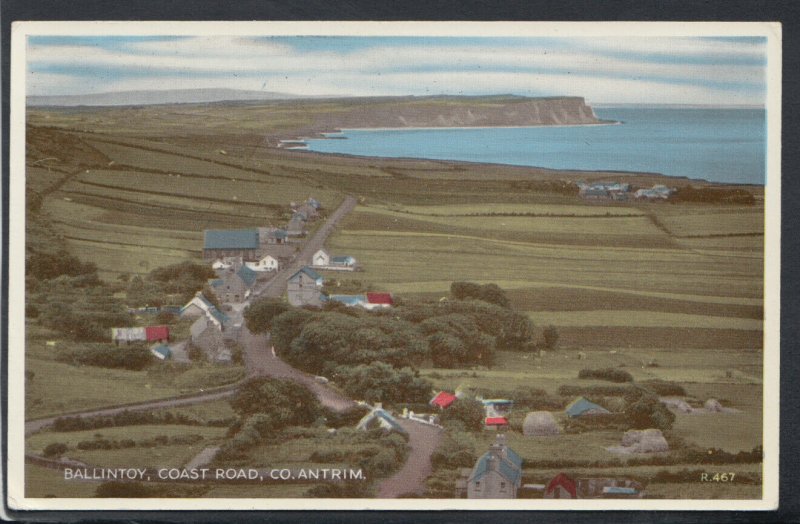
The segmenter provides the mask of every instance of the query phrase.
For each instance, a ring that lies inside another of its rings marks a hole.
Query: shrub
[[[484,428],[485,410],[483,404],[475,399],[468,399],[464,398],[456,401],[442,413],[441,420],[444,425],[454,421],[458,421],[463,425],[465,429],[473,431],[480,431]]]
[[[57,457],[63,454],[68,450],[68,446],[64,443],[52,443],[47,445],[43,450],[43,455],[48,458]]]
[[[559,338],[559,331],[553,326],[551,325],[543,330],[544,347],[549,350],[554,350],[557,346]]]
[[[633,377],[629,372],[616,368],[605,368],[601,369],[583,369],[579,372],[578,379],[597,379],[620,383],[625,382],[633,382]]]
[[[660,396],[686,396],[686,391],[681,385],[676,383],[658,380],[650,380],[639,384],[643,386]]]
[[[242,416],[254,414],[269,414],[272,418],[269,422],[268,426],[280,428],[291,425],[306,425],[311,423],[322,413],[319,402],[315,396],[304,386],[291,381],[262,377],[257,377],[248,380],[240,387],[230,404],[237,413]]]
[[[510,302],[505,293],[500,287],[493,283],[482,285],[471,282],[453,282],[450,289],[452,297],[458,300],[473,299],[480,300],[506,308],[510,308]]]

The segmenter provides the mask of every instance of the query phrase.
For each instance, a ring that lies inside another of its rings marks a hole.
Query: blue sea
[[[345,130],[339,135],[346,139],[310,139],[306,141],[310,151],[366,156],[422,158],[543,167],[557,169],[652,172],[671,176],[692,178],[727,183],[764,184],[766,175],[766,111],[761,109],[691,109],[640,107],[607,107],[594,109],[599,119],[618,121],[620,125],[507,128],[458,128],[379,130]]]

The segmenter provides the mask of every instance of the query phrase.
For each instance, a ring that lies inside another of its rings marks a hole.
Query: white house
[[[324,250],[320,249],[313,255],[312,260],[312,266],[323,267],[330,265],[330,257],[328,253]]]
[[[261,272],[276,271],[279,269],[279,260],[271,255],[267,254],[257,261],[255,262],[246,262],[245,265],[249,268],[255,271]]]

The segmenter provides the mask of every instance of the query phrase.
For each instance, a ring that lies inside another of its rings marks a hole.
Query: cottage
[[[357,430],[367,431],[373,429],[380,428],[390,432],[397,432],[403,434],[407,433],[406,431],[392,415],[380,407],[375,407],[360,420],[356,426]]]
[[[574,499],[578,498],[576,484],[571,478],[564,473],[558,473],[548,484],[545,490],[544,498],[555,499]]]
[[[583,397],[579,397],[569,404],[565,410],[565,413],[571,418],[589,415],[608,414],[611,412],[596,404],[589,401]]]
[[[304,267],[289,277],[287,284],[287,289],[288,299],[290,304],[297,307],[307,305],[320,306],[323,301],[321,289],[324,281],[323,277],[308,267]]]
[[[506,446],[504,436],[498,435],[496,442],[491,445],[488,452],[480,457],[473,468],[467,481],[467,498],[474,499],[498,499],[503,498],[512,499],[517,497],[517,491],[520,487],[522,475],[522,459],[512,450]]]
[[[330,265],[330,255],[323,249],[319,249],[312,257],[312,266],[325,267]]]
[[[456,395],[450,393],[445,391],[443,391],[434,396],[434,398],[428,403],[432,406],[437,407],[441,409],[445,409],[454,403],[457,399]]]
[[[253,270],[246,266],[242,266],[237,270],[233,267],[223,271],[218,272],[219,278],[210,280],[209,283],[217,297],[223,302],[228,303],[239,303],[245,300],[249,296],[251,288],[257,280],[258,274]]]
[[[204,241],[203,256],[204,260],[209,260],[224,259],[224,257],[239,257],[243,260],[248,261],[255,260],[257,251],[259,247],[259,234],[257,229],[240,229],[238,230],[208,230],[204,231]]]
[[[224,340],[222,327],[215,324],[206,317],[202,317],[197,319],[190,327],[190,344],[200,349],[212,360],[217,360],[217,356],[224,348]]]
[[[205,317],[221,331],[224,325],[228,320],[228,317],[214,306],[201,292],[197,292],[195,296],[180,310],[180,318]]]
[[[263,255],[258,261],[254,262],[249,262],[245,263],[246,267],[254,271],[260,272],[264,272],[277,271],[280,267],[280,263],[278,259],[270,254]]]

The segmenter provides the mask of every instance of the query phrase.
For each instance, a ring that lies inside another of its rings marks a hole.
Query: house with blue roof
[[[356,426],[356,430],[367,431],[373,429],[381,428],[390,432],[397,432],[403,434],[407,433],[406,431],[392,415],[382,408],[377,407],[373,409],[362,418]]]
[[[288,300],[291,305],[298,307],[309,305],[314,306],[321,306],[323,302],[322,288],[324,281],[323,277],[318,273],[309,267],[304,267],[289,277],[287,284],[287,290]]]
[[[522,476],[522,459],[510,448],[505,443],[505,435],[498,435],[496,440],[485,454],[480,457],[473,468],[467,481],[467,498],[474,499],[512,499],[517,497],[517,491],[520,487]]]
[[[252,289],[258,278],[260,273],[245,265],[238,267],[234,266],[227,269],[217,271],[218,278],[209,280],[209,284],[212,289],[221,302],[228,303],[240,303],[248,298]]]
[[[350,256],[334,256],[330,258],[330,266],[337,267],[344,267],[351,268],[356,266],[357,261],[354,257]]]
[[[253,228],[249,229],[223,230],[208,230],[204,231],[204,237],[203,256],[204,260],[212,260],[223,259],[227,257],[240,257],[246,261],[252,261],[256,259],[257,251],[259,247],[259,236],[258,229]]]

